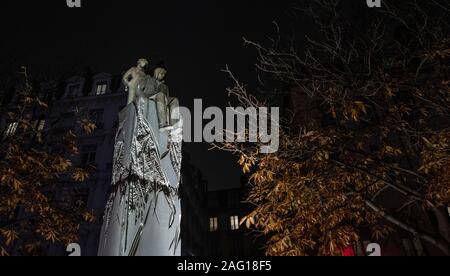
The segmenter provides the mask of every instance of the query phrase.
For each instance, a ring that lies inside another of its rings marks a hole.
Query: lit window
[[[36,120],[32,122],[32,125],[36,132],[36,135],[39,137],[41,137],[42,132],[44,131],[46,121],[44,120]]]
[[[447,208],[448,212],[448,213],[450,217],[450,207]]]
[[[46,121],[44,120],[39,120],[37,123],[36,131],[38,132],[42,132],[44,130]]]
[[[210,218],[210,232],[214,232],[218,231],[218,218],[216,217],[212,218]]]
[[[14,122],[9,124],[4,135],[4,138],[6,138],[14,136],[17,130],[18,126],[18,122]]]
[[[97,95],[102,95],[106,94],[107,90],[107,82],[101,82],[97,84],[96,96]]]
[[[232,231],[239,230],[239,217],[237,216],[231,216],[230,220],[231,222],[231,229]]]

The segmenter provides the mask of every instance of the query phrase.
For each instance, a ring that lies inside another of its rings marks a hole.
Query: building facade
[[[212,256],[227,256],[232,257],[239,256],[243,257],[256,256],[264,256],[264,246],[263,239],[250,230],[240,224],[241,219],[251,212],[251,206],[245,203],[246,189],[244,184],[239,188],[226,190],[212,191],[208,192],[208,240],[209,254]],[[244,178],[240,181],[243,184],[247,183]]]
[[[79,135],[78,146],[81,152],[72,162],[79,166],[91,166],[95,168],[87,181],[77,186],[80,200],[84,202],[87,210],[92,211],[97,218],[93,223],[85,224],[81,227],[79,244],[82,250],[82,255],[89,256],[95,256],[97,252],[104,209],[110,192],[112,171],[112,164],[115,134],[118,126],[118,112],[124,108],[127,102],[127,95],[119,77],[104,73],[100,73],[89,77],[72,77],[66,81],[63,95],[58,99],[54,99],[53,109],[50,115],[53,122],[57,116],[62,120],[61,131],[72,129]],[[96,129],[88,136],[77,129],[79,118],[87,118],[96,125]],[[58,251],[50,253],[58,256]]]
[[[181,172],[182,178],[180,188],[182,211],[182,232],[181,236],[182,242],[182,256],[209,256],[208,243],[208,229],[207,196],[208,184],[203,178],[201,171],[191,164],[191,160],[189,155],[184,152]]]

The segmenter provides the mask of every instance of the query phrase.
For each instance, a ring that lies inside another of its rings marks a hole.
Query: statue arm
[[[169,89],[168,87],[165,83],[161,83],[158,88],[159,88],[158,91],[159,93],[163,93],[169,100],[170,97],[169,93]]]
[[[128,85],[130,81],[130,77],[134,77],[133,76],[135,70],[134,69],[136,68],[131,68],[124,74],[123,79],[124,84],[127,84]]]

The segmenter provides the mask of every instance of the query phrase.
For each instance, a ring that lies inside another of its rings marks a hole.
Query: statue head
[[[141,69],[145,69],[148,65],[148,60],[143,58],[141,59],[139,59],[137,63],[137,67]]]
[[[167,73],[166,69],[159,67],[154,70],[154,78],[158,80],[158,81],[162,81],[164,80]]]

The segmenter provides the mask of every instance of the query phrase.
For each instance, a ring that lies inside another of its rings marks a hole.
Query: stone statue
[[[157,82],[157,90],[158,92],[155,96],[155,100],[157,105],[158,113],[159,117],[160,129],[165,130],[173,130],[174,127],[178,122],[180,116],[179,111],[179,102],[177,98],[170,97],[169,90],[165,84],[165,78],[167,71],[163,68],[159,67],[154,70],[154,77]]]
[[[128,92],[128,104],[130,104],[136,100],[136,96],[139,92],[137,91],[141,89],[141,95],[145,89],[148,93],[145,96],[151,99],[155,100],[157,106],[159,125],[160,131],[169,131],[174,129],[174,125],[178,123],[180,115],[179,112],[179,102],[177,98],[171,98],[169,94],[169,90],[165,83],[165,79],[167,72],[163,67],[157,67],[154,71],[153,79],[150,81],[155,81],[153,88],[149,90],[148,77],[145,72],[145,69],[148,65],[148,60],[143,58],[138,60],[137,67],[130,68],[123,76],[123,81]]]
[[[137,65],[138,66],[130,68],[123,76],[123,81],[127,90],[128,90],[128,104],[132,103],[134,101],[138,85],[142,78],[145,78],[146,74],[145,73],[145,69],[148,65],[148,60],[143,58],[138,60]]]
[[[179,196],[179,189],[182,154],[182,117],[179,116],[175,107],[171,108],[178,100],[169,98],[169,90],[164,82],[165,72],[160,69],[156,70],[154,76],[146,75],[143,70],[148,62],[143,59],[138,62],[138,67],[131,68],[123,78],[129,90],[129,103],[119,114],[119,126],[116,136],[114,150],[112,186],[112,192],[106,207],[99,248],[99,255],[104,256],[179,256],[181,252],[180,228],[181,220],[181,204]]]

